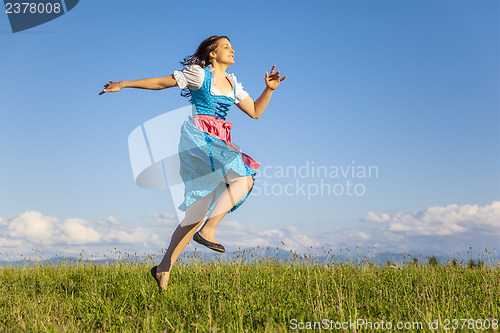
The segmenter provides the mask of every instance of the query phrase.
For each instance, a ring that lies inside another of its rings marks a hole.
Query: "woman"
[[[152,268],[151,273],[155,279],[160,290],[166,290],[172,266],[191,238],[195,241],[215,251],[225,252],[224,247],[216,241],[214,234],[216,226],[226,214],[235,210],[245,201],[253,188],[256,171],[260,165],[249,156],[241,152],[238,147],[231,142],[230,131],[232,124],[224,120],[232,103],[255,120],[259,118],[268,104],[273,92],[286,77],[280,78],[279,71],[275,73],[275,64],[272,68],[270,74],[266,71],[265,80],[266,86],[260,97],[254,102],[233,74],[226,73],[226,69],[235,62],[234,57],[235,52],[227,36],[212,36],[202,41],[195,54],[183,60],[184,69],[166,77],[116,82],[110,81],[100,93],[115,92],[126,87],[158,90],[178,86],[182,89],[181,96],[189,97],[193,107],[193,115],[188,117],[182,126],[179,146],[180,172],[185,185],[185,200],[178,208],[185,212],[185,216],[173,234],[167,252],[159,265]],[[203,222],[208,213],[207,220]],[[195,232],[203,224],[202,228]]]

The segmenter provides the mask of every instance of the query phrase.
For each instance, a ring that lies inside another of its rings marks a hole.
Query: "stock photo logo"
[[[8,16],[12,31],[14,33],[32,28],[41,25],[67,13],[78,4],[79,0],[28,0],[18,1],[4,0],[5,12]]]
[[[360,197],[366,195],[368,184],[379,179],[379,166],[371,164],[362,164],[358,163],[353,160],[350,163],[329,165],[316,164],[314,160],[311,161],[307,160],[300,165],[267,165],[257,171],[256,187],[254,195],[275,196],[300,196],[310,200],[320,196],[339,197],[343,196],[350,197]]]

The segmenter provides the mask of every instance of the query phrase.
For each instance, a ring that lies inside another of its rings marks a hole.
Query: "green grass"
[[[496,320],[500,318],[500,267],[479,267],[467,268],[460,265],[414,265],[377,267],[369,262],[365,264],[343,263],[320,265],[311,259],[296,256],[293,260],[281,263],[271,258],[259,259],[249,263],[240,257],[231,261],[205,261],[196,256],[184,262],[177,263],[172,272],[167,295],[160,293],[148,270],[154,265],[150,259],[143,262],[124,259],[109,265],[97,265],[87,261],[63,264],[57,266],[47,265],[20,268],[4,267],[0,269],[0,331],[71,332],[244,332],[270,332],[315,331],[297,328],[326,319],[336,322],[355,322],[361,319],[374,323],[421,322],[426,332],[429,322],[438,319],[441,327],[433,332],[470,332],[482,330],[468,328],[469,322],[458,322],[458,330],[442,329],[446,319]],[[357,332],[380,332],[389,330],[366,329],[358,326]],[[319,331],[354,331],[348,328]],[[392,331],[423,331],[419,329],[396,330],[394,325]],[[498,328],[486,330],[498,332]]]

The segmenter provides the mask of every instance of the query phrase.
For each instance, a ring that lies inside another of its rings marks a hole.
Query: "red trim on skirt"
[[[239,151],[242,156],[244,163],[255,171],[259,168],[260,164],[256,162],[253,158],[242,152],[236,146],[231,143],[231,135],[230,131],[233,124],[222,119],[213,117],[213,116],[200,114],[202,115],[192,115],[193,122],[197,128],[205,132],[214,137],[226,142],[229,147],[235,150]]]

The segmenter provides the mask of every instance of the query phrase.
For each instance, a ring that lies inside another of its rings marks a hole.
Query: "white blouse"
[[[196,90],[200,89],[203,84],[204,79],[205,75],[204,69],[198,65],[194,64],[183,68],[185,69],[181,71],[174,71],[173,75],[177,82],[178,86],[182,89],[186,87],[192,90]],[[247,92],[243,90],[243,87],[241,83],[237,82],[235,75],[231,73],[232,74],[225,73],[226,77],[230,80],[231,84],[236,87],[236,96],[234,96],[234,89],[226,96],[235,99],[235,104],[240,103],[244,99],[250,95]],[[216,78],[214,72],[215,71],[211,64],[207,66],[211,72],[212,76],[211,85],[211,93],[214,95],[223,95],[216,87]]]

